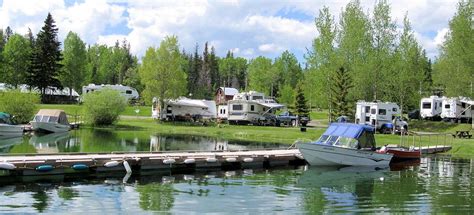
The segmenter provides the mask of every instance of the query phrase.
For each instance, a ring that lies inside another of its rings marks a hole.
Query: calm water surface
[[[145,172],[125,179],[121,172],[116,175],[99,175],[93,178],[68,178],[57,176],[43,178],[35,177],[25,177],[13,182],[0,181],[0,213],[63,213],[67,211],[73,213],[87,212],[112,214],[119,213],[146,213],[167,212],[180,214],[187,213],[267,213],[295,214],[302,213],[344,213],[375,212],[398,213],[402,212],[421,213],[474,213],[474,160],[436,156],[424,158],[418,163],[394,166],[387,169],[359,168],[354,167],[336,168],[319,168],[304,166],[271,169],[203,172],[197,172],[182,174],[167,172]],[[185,149],[208,150],[221,146],[230,148],[275,147],[279,145],[265,144],[256,145],[195,137],[155,136],[147,134],[113,133],[107,134],[81,131],[81,134],[72,134],[68,137],[55,138],[51,141],[41,137],[25,138],[14,144],[2,142],[1,153],[48,152],[74,152],[176,150]]]

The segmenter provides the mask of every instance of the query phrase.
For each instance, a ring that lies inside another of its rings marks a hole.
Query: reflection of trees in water
[[[9,153],[36,153],[37,151],[35,147],[33,145],[29,144],[29,140],[27,137],[23,137],[22,142],[19,144],[14,145],[9,151]]]
[[[310,214],[320,214],[324,212],[325,210],[325,206],[328,204],[323,193],[322,194],[321,188],[317,187],[319,188],[310,188],[306,190],[303,197],[304,203],[304,210]]]
[[[120,140],[117,136],[115,132],[110,131],[106,130],[92,129],[84,129],[80,131],[81,143],[81,152],[102,152],[121,151],[125,151],[124,143],[123,145]]]
[[[71,200],[79,196],[79,195],[78,191],[74,190],[73,188],[65,187],[60,187],[57,192],[59,197],[65,200]]]
[[[32,205],[38,212],[42,212],[48,207],[49,197],[47,193],[45,191],[41,190],[33,194],[32,193],[32,198],[35,199],[36,202]]]
[[[171,184],[164,184],[156,182],[150,184],[142,185],[137,185],[137,189],[136,189],[139,194],[139,204],[142,209],[147,210],[165,212],[170,210],[173,206],[174,202],[173,185]]]

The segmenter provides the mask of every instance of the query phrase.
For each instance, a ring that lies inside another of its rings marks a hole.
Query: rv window
[[[261,96],[252,96],[252,100],[260,100],[264,98]]]
[[[397,111],[397,108],[393,108],[392,111],[395,112]]]
[[[450,109],[450,105],[448,104],[446,104],[445,107],[446,109]]]
[[[422,108],[425,109],[431,109],[431,103],[425,102],[422,104]]]
[[[223,110],[223,114],[226,114],[226,110],[224,108]]]
[[[370,117],[366,116],[365,118],[365,122],[369,122],[370,121]]]
[[[251,107],[251,111],[254,111],[255,109],[254,105],[249,106]]]
[[[376,114],[376,109],[371,109],[371,114]]]
[[[379,109],[379,115],[386,115],[386,109]]]
[[[437,109],[437,103],[434,103],[435,105],[434,109]]]
[[[124,93],[128,94],[132,94],[132,91],[130,90],[126,90],[126,92]]]
[[[243,110],[243,105],[233,105],[232,108],[234,110]]]
[[[370,111],[370,106],[366,106],[365,109],[365,113],[369,113]]]

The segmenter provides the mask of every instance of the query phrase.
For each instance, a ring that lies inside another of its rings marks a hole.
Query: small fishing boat
[[[379,152],[375,150],[374,128],[370,126],[350,123],[332,123],[319,139],[317,141],[304,143],[296,143],[297,148],[299,149],[305,159],[310,165],[317,166],[388,166],[394,154]]]
[[[406,148],[408,147],[398,146],[392,146],[389,145],[381,147],[378,151],[378,152],[383,153],[388,153],[393,154],[393,160],[398,161],[413,159],[420,159],[421,157],[421,150],[417,149],[414,147]]]
[[[11,120],[11,116],[9,114],[2,112],[0,112],[0,139],[15,137],[21,136],[23,135],[24,127],[20,125],[14,125]]]
[[[70,126],[68,122],[66,114],[63,110],[49,109],[41,109],[35,116],[33,120],[29,123],[32,125],[32,129],[35,131],[47,133],[66,132],[70,130]]]

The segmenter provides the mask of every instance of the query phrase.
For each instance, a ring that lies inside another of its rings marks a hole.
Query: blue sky
[[[329,7],[332,14],[338,22],[340,12],[348,2],[347,0],[314,0],[310,1],[300,0],[289,1],[277,0],[264,0],[260,1],[242,0],[209,1],[205,0],[179,1],[165,1],[145,0],[137,1],[117,0],[113,1],[103,0],[43,0],[39,1],[19,0],[0,0],[0,28],[11,27],[16,33],[25,34],[29,26],[36,33],[41,27],[47,13],[51,12],[57,23],[61,41],[71,31],[78,33],[88,45],[97,43],[112,45],[117,40],[127,39],[131,44],[132,52],[139,56],[143,55],[147,47],[156,46],[166,35],[178,35],[181,47],[191,52],[197,43],[202,48],[206,41],[215,47],[218,55],[224,56],[227,50],[233,50],[236,55],[250,59],[260,55],[272,58],[279,56],[284,50],[291,50],[302,62],[307,48],[311,47],[312,41],[318,34],[314,25],[314,19],[324,5]],[[449,19],[454,15],[457,1],[453,0],[400,0],[391,2],[392,12],[391,16],[399,26],[406,12],[412,23],[415,35],[421,45],[426,49],[429,56],[434,59],[438,53],[438,45],[441,44],[447,31]],[[371,11],[376,1],[370,0],[361,3],[365,11]]]

